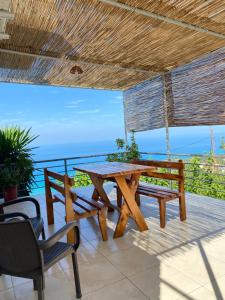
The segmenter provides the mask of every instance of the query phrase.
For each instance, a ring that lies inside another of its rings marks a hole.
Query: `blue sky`
[[[28,128],[32,127],[32,133],[40,135],[35,144],[44,145],[74,143],[104,141],[112,141],[119,137],[124,139],[124,127],[123,112],[122,93],[117,91],[109,91],[89,89],[69,88],[19,84],[8,84],[2,83],[0,86],[0,127],[15,125]],[[189,127],[171,128],[170,132],[172,151],[186,153],[192,153],[202,151],[209,151],[210,143],[209,126],[201,126],[199,127]],[[141,150],[156,151],[165,151],[165,128],[157,130],[138,133],[136,135],[137,141],[144,148]],[[214,126],[217,150],[219,147],[221,136],[225,136],[225,126]]]
[[[0,122],[0,127],[12,125],[19,125],[23,127],[32,127],[33,133],[40,135],[38,139],[38,144],[53,144],[74,142],[110,140],[124,135],[122,93],[117,91],[110,91],[87,89],[69,88],[16,84],[6,84],[2,83],[0,86],[1,95],[0,108],[1,115]]]

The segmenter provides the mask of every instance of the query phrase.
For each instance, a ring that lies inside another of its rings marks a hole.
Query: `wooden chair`
[[[169,169],[168,171],[167,173],[153,172],[148,172],[147,174],[143,174],[143,176],[151,177],[176,181],[178,182],[178,191],[158,186],[152,185],[147,185],[139,184],[136,193],[136,202],[140,207],[140,195],[149,196],[150,198],[154,198],[158,200],[159,205],[160,217],[160,227],[164,228],[166,224],[166,202],[176,199],[179,199],[179,203],[180,219],[182,221],[186,220],[186,207],[185,200],[184,177],[184,164],[182,160],[180,160],[177,162],[164,161],[142,160],[135,160],[130,163],[152,166],[158,168],[164,168]],[[122,195],[119,189],[117,187],[117,203],[119,207],[121,207],[122,199]],[[178,172],[178,174],[170,174],[169,170],[176,169]]]
[[[105,241],[109,238],[107,236],[106,213],[106,207],[101,201],[95,200],[81,194],[76,193],[73,188],[74,180],[67,175],[63,175],[50,171],[45,168],[44,170],[45,182],[46,199],[47,211],[48,224],[54,224],[54,214],[53,203],[59,202],[65,205],[65,217],[66,223],[72,221],[97,215],[103,241]],[[73,239],[74,237],[73,233],[68,233],[68,242],[74,243]]]

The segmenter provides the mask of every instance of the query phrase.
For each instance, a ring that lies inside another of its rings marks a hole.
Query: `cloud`
[[[65,108],[77,108],[80,106],[78,105],[82,103],[86,100],[79,99],[77,100],[69,101],[65,106]]]
[[[89,110],[84,110],[78,111],[78,114],[95,114],[100,112],[100,109],[91,109]]]
[[[1,125],[6,125],[4,126],[19,124],[17,123],[22,123],[20,122],[24,120],[20,118],[7,118],[5,119],[1,119],[0,122]]]
[[[110,114],[106,114],[100,115],[103,117],[110,118],[115,117],[115,114],[111,113],[112,114],[108,113]]]
[[[121,96],[117,96],[109,101],[111,102],[109,103],[114,104],[122,104],[123,97]]]
[[[7,116],[12,116],[15,117],[13,116],[24,117],[25,116],[24,112],[20,111],[16,111],[18,112],[5,112],[4,115]]]

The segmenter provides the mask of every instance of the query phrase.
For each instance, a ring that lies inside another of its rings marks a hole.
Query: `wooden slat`
[[[96,201],[92,199],[87,197],[88,196],[81,195],[80,193],[76,193],[77,197],[88,204],[94,208],[98,209],[99,210],[103,208],[104,206],[104,204],[99,201]]]
[[[50,177],[51,177],[59,181],[64,182],[64,176],[60,174],[47,170],[46,169],[46,174]]]
[[[140,185],[139,184],[138,189],[145,190],[149,190],[158,192],[159,191],[164,194],[173,194],[178,195],[179,193],[178,191],[174,190],[173,190],[159,186],[150,186]]]
[[[175,174],[173,174],[165,173],[153,172],[147,172],[143,174],[143,176],[150,177],[151,177],[162,179],[173,180],[180,181],[184,179],[179,175]]]
[[[65,205],[65,197],[61,194],[53,194],[53,196],[56,201],[61,203]]]
[[[77,199],[74,203],[74,207],[78,206],[79,207],[83,209],[84,211],[89,213],[93,211],[97,211],[98,210],[92,207],[92,206],[85,202],[79,199]],[[76,211],[76,208],[75,209]]]
[[[160,168],[164,168],[177,169],[184,168],[184,164],[181,162],[162,161],[148,160],[132,160],[132,163],[141,165],[145,165]]]
[[[162,199],[171,199],[179,197],[176,195],[172,195],[166,194],[168,195],[160,193],[160,191],[146,190],[139,189],[138,188],[137,193],[140,194],[147,196],[154,197]]]
[[[49,186],[54,189],[58,191],[60,193],[64,195],[65,193],[64,187],[61,186],[51,181],[49,181]]]
[[[166,192],[162,190],[158,189],[157,191],[157,189],[153,190],[149,188],[150,189],[144,189],[138,188],[137,192],[138,194],[142,194],[147,196],[156,197],[162,199],[174,199],[178,198],[179,194],[178,193],[174,193]]]

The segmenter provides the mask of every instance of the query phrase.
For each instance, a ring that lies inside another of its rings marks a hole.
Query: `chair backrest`
[[[174,180],[179,182],[183,182],[184,180],[184,164],[182,160],[177,161],[179,162],[165,161],[164,161],[144,160],[132,160],[131,163],[136,164],[145,165],[154,167],[159,168],[163,168],[168,169],[168,171],[168,172],[163,173],[161,172],[150,172],[147,174],[145,174],[145,176],[149,176],[151,177],[163,179]],[[169,173],[169,170],[174,169],[178,170],[178,174],[174,174],[170,172]]]
[[[34,231],[31,224],[29,220],[15,220],[17,221],[5,222],[1,222],[0,225],[0,273],[4,273],[13,275],[17,275],[29,274],[38,270],[42,268],[42,257]]]

